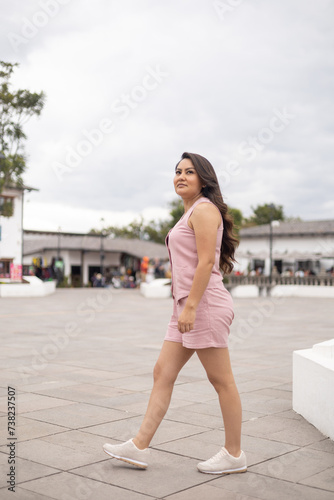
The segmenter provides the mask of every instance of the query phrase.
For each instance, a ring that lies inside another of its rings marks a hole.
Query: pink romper
[[[232,321],[234,317],[232,299],[230,293],[224,287],[219,266],[220,251],[223,232],[223,220],[218,230],[217,235],[215,258],[215,263],[212,270],[209,282],[196,310],[196,317],[193,330],[183,334],[178,331],[178,319],[185,304],[191,288],[198,261],[195,233],[188,225],[188,220],[197,204],[205,202],[212,203],[207,197],[200,197],[168,233],[166,240],[172,272],[172,295],[174,300],[172,317],[168,325],[165,340],[182,343],[185,348],[196,349],[216,347],[224,348],[228,346],[228,338]]]

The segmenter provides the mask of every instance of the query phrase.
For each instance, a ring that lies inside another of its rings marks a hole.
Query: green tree
[[[129,225],[121,227],[115,226],[109,226],[103,229],[91,229],[89,234],[99,234],[103,231],[104,234],[108,234],[114,237],[119,237],[133,239],[141,239],[151,241],[158,243],[164,244],[167,234],[172,227],[177,223],[184,213],[184,208],[182,200],[177,199],[169,202],[170,214],[169,218],[165,220],[151,221],[145,224],[142,217],[139,221],[132,221]],[[237,235],[242,224],[243,218],[242,212],[238,209],[233,208],[229,208],[229,213],[233,216],[235,227],[235,231]]]
[[[239,231],[242,226],[243,222],[243,215],[240,209],[233,208],[229,208],[228,212],[229,210],[230,215],[232,215],[234,223],[234,230],[237,235],[239,234]]]
[[[148,223],[144,223],[143,218],[138,221],[136,220],[130,223],[129,225],[120,227],[116,226],[108,226],[101,230],[93,229],[90,230],[90,234],[101,234],[102,230],[106,234],[108,234],[114,237],[119,237],[133,239],[139,239],[157,242],[158,243],[164,243],[167,233],[176,223],[184,213],[183,204],[181,200],[174,200],[169,203],[170,211],[170,218],[166,220],[160,220],[156,221],[152,220]]]
[[[283,209],[283,205],[266,204],[262,204],[264,205],[259,205],[255,207],[251,207],[253,212],[250,218],[246,219],[243,227],[248,227],[258,225],[269,224],[271,220],[279,220],[283,221],[285,218]]]
[[[26,160],[23,143],[28,138],[23,130],[24,124],[34,115],[39,116],[44,106],[45,100],[45,96],[44,92],[36,93],[21,89],[17,90],[12,90],[10,80],[13,73],[18,64],[7,63],[0,60],[0,151],[3,156],[0,160],[0,192],[4,185],[19,186],[23,184],[22,175],[26,168]]]
[[[170,211],[170,215],[171,219],[169,228],[167,232],[177,223],[184,213],[184,207],[183,203],[181,199],[177,199],[175,200],[174,200],[169,203]]]

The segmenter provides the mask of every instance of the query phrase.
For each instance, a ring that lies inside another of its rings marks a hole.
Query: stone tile
[[[218,400],[217,393],[210,389],[209,383],[207,383],[208,387],[207,389],[200,392],[196,393],[196,391],[190,390],[188,386],[191,384],[182,384],[174,387],[173,394],[173,398],[196,403],[197,402],[199,403],[207,401]]]
[[[223,442],[212,443],[200,440],[197,435],[187,437],[178,439],[174,441],[168,441],[164,443],[158,443],[154,445],[154,448],[158,450],[163,451],[182,456],[189,458],[196,459],[197,462],[206,460],[218,452],[221,447],[223,446]]]
[[[49,397],[37,394],[24,393],[20,393],[17,399],[16,404],[17,411],[21,414],[26,412],[48,408],[56,407],[61,406],[65,406],[73,403],[70,401],[53,397]],[[0,405],[5,403],[7,406],[7,397],[5,398],[1,398]]]
[[[52,379],[44,378],[41,382],[37,383],[29,383],[21,388],[21,393],[38,393],[42,394],[44,393],[41,391],[53,389],[61,387],[67,387],[77,385],[77,382],[69,380]]]
[[[6,396],[7,398],[8,392],[7,387],[7,383],[6,385],[2,386],[4,387],[0,386],[0,397]]]
[[[39,463],[31,462],[31,461],[16,457],[15,461],[16,473],[15,481],[17,485],[30,480],[47,476],[60,472],[57,469],[46,466]],[[7,486],[7,475],[9,471],[9,466],[7,461],[8,455],[5,455],[5,460],[1,459],[0,462],[0,488]]]
[[[109,371],[108,374],[108,378],[104,380],[94,381],[90,382],[93,384],[96,384],[100,386],[104,386],[109,387],[107,386],[112,385],[113,381],[117,380],[118,379],[124,378],[124,372],[120,371],[119,372],[113,371]],[[100,366],[98,360],[96,363],[92,368],[97,368]],[[85,366],[84,362],[81,366]]]
[[[97,473],[111,481],[113,485],[135,491],[139,493],[148,495],[148,498],[160,499],[177,492],[203,483],[208,481],[208,476],[201,474],[197,471],[197,461],[176,455],[155,450],[152,450],[152,463],[147,470],[139,470],[127,464],[115,459],[108,459],[101,463],[78,468],[70,471],[88,478],[93,478]]]
[[[308,448],[314,449],[331,453],[334,455],[334,441],[328,438],[325,439],[321,441],[315,442],[308,446]]]
[[[190,488],[184,491],[165,497],[168,500],[205,500],[203,499],[212,500],[257,500],[258,497],[239,494],[238,492],[232,492],[228,490],[224,490],[220,488],[215,487],[209,483],[210,484],[204,484]]]
[[[45,494],[39,494],[35,492],[31,492],[19,486],[15,488],[15,500],[49,500],[53,497],[48,496]],[[0,498],[1,496],[1,489],[0,491]]]
[[[64,428],[64,426],[60,426],[30,419],[20,415],[17,420],[16,431],[17,442],[25,441],[31,439],[57,433],[59,432],[63,432],[68,428]],[[2,425],[0,432],[0,440],[3,444],[7,438],[7,426]]]
[[[106,398],[111,398],[116,397],[123,394],[133,394],[129,391],[127,391],[117,388],[101,386],[94,384],[77,384],[69,387],[65,387],[52,389],[48,389],[40,391],[39,390],[39,394],[44,394],[50,396],[54,398],[61,398],[74,402],[81,402],[93,404],[97,404],[97,401]]]
[[[267,388],[256,391],[257,394],[260,394],[268,397],[268,401],[274,398],[289,400],[292,405],[292,392],[291,392],[284,390],[278,389],[276,385],[275,387],[271,388]]]
[[[292,410],[288,410],[281,412],[279,412],[275,414],[275,417],[280,418],[286,418],[296,420],[304,420],[302,416],[297,413],[294,410],[290,409]]]
[[[269,460],[261,464],[256,465],[252,467],[251,471],[260,474],[297,483],[324,470],[334,466],[334,455],[324,452],[316,450],[302,448],[286,454],[280,457]]]
[[[153,378],[152,374],[148,375],[141,375],[134,377],[130,376],[124,377],[123,373],[122,377],[116,378],[112,380],[104,381],[100,383],[100,386],[110,387],[128,390],[131,391],[144,391],[151,390],[153,383]]]
[[[194,413],[199,413],[204,415],[211,416],[221,417],[221,411],[220,406],[218,400],[213,400],[215,401],[192,404],[191,409]]]
[[[116,439],[120,441],[125,441],[133,437],[137,434],[143,418],[142,416],[133,416],[130,413],[128,418],[119,419],[105,423],[97,425],[91,426],[84,428],[85,432],[99,436],[108,436],[109,439]]]
[[[268,388],[274,388],[281,384],[277,383],[277,381],[263,380],[259,379],[255,379],[251,380],[246,380],[242,382],[238,382],[237,385],[239,393],[241,394],[246,392],[247,393],[251,391],[258,391],[259,389]]]
[[[232,492],[252,497],[261,500],[293,500],[297,499],[304,500],[332,500],[332,493],[327,491],[316,489],[315,488],[269,477],[250,472],[242,474],[233,474],[216,479],[210,483],[213,487],[220,488],[224,491],[229,490]]]
[[[169,409],[165,417],[165,420],[175,421],[180,422],[187,423],[204,427],[211,428],[209,429],[222,428],[223,426],[223,421],[222,416],[212,416],[208,417],[207,415],[199,413],[194,413],[192,410],[193,404],[188,406],[179,408]]]
[[[112,499],[123,500],[143,500],[147,497],[137,493],[129,488],[122,489],[106,483],[109,480],[107,475],[103,476],[98,468],[96,473],[94,479],[91,479],[70,473],[63,472],[51,477],[27,482],[22,485],[25,491],[31,492],[34,496],[29,498],[39,500],[38,495],[50,495],[46,498],[51,498],[57,500],[64,499],[88,499],[95,498],[99,500],[108,500]],[[22,497],[23,500],[30,497]]]
[[[149,394],[138,393],[134,392],[127,391],[118,389],[122,393],[106,398],[96,398],[95,404],[107,407],[121,410],[126,411],[124,410],[132,411],[133,406],[139,403],[144,403],[144,407],[146,408],[149,398]]]
[[[0,370],[0,379],[6,380],[6,384],[17,389],[15,390],[24,390],[28,385],[35,384],[39,384],[45,382],[45,376],[42,370],[37,371],[32,369],[29,364],[27,367],[18,365],[18,369],[6,370]]]
[[[279,441],[300,446],[305,446],[312,443],[323,440],[324,436],[312,425],[303,419],[301,420],[279,418],[276,416],[264,416],[253,421],[245,422],[242,429],[244,434],[253,436],[264,437],[275,441]]]
[[[81,368],[83,369],[76,369],[75,371],[71,371],[70,377],[72,381],[74,381],[82,383],[88,383],[97,382],[101,380],[105,380],[110,378],[110,374],[109,371],[105,370],[101,370],[87,369]]]
[[[334,309],[328,307],[331,301],[319,299],[314,309],[314,299],[291,298],[282,305],[277,304],[274,314],[255,330],[251,338],[231,350],[232,364],[243,402],[243,425],[242,446],[247,455],[249,470],[248,474],[220,477],[203,475],[196,471],[197,462],[215,454],[224,441],[224,431],[218,400],[195,353],[178,376],[170,408],[152,444],[154,462],[148,471],[129,470],[130,466],[105,457],[101,447],[105,441],[120,442],[120,435],[127,439],[138,429],[145,412],[151,388],[153,370],[163,339],[163,333],[170,316],[172,304],[171,300],[151,301],[143,298],[138,291],[118,290],[112,291],[112,306],[101,311],[94,323],[88,325],[81,321],[82,333],[44,367],[26,374],[20,368],[31,367],[33,349],[42,353],[48,331],[55,334],[61,331],[68,320],[72,322],[77,306],[93,295],[96,290],[59,290],[52,296],[41,299],[6,299],[7,318],[2,318],[0,369],[0,397],[6,402],[8,380],[13,381],[18,392],[18,411],[19,461],[50,470],[74,467],[81,476],[86,468],[95,469],[95,478],[81,478],[74,497],[97,498],[172,498],[216,498],[242,500],[253,498],[268,500],[278,499],[327,500],[333,496],[330,478],[333,466],[319,469],[327,461],[322,457],[334,456],[333,444],[291,409],[292,350],[308,347],[321,340],[334,322]],[[65,472],[28,480],[19,485],[15,497],[24,499],[60,498],[70,490],[76,474]],[[291,474],[286,465],[287,458],[298,451],[307,455],[307,475],[299,484],[273,476],[280,468],[283,474]],[[231,329],[237,332],[238,318],[246,318],[259,303],[256,299],[235,300],[236,319]],[[274,467],[271,477],[253,472],[255,467]],[[6,409],[0,407],[0,427],[5,430]],[[104,485],[108,489],[96,495],[91,482]],[[69,402],[63,406],[48,406],[51,399]],[[7,451],[3,445],[0,449],[0,459],[7,460]],[[102,464],[106,464],[107,472],[99,476]],[[60,310],[62,315],[60,321],[53,321]],[[305,316],[305,311],[312,311],[312,318]],[[141,493],[137,492],[137,475]],[[75,407],[75,415],[68,410]]]
[[[217,453],[224,444],[225,438],[224,432],[220,431],[212,431],[194,435],[173,441],[155,445],[155,448],[191,458],[195,458],[200,461],[205,460]],[[263,462],[282,455],[297,449],[296,447],[284,443],[280,443],[259,438],[254,438],[247,436],[242,436],[242,448],[246,454],[248,466]]]
[[[319,473],[304,479],[300,481],[300,483],[314,487],[334,492],[334,467],[331,467]]]
[[[255,420],[264,416],[263,413],[259,413],[251,411],[245,410],[246,409],[242,408],[242,423]]]
[[[139,429],[143,419],[142,416],[138,416],[105,424],[85,428],[85,431],[89,433],[105,436],[121,441],[125,441],[136,435]],[[194,425],[172,421],[164,419],[157,431],[151,443],[152,446],[172,440],[176,440],[188,436],[198,434],[207,430],[206,428]]]
[[[66,471],[72,468],[100,461],[104,459],[104,454],[102,450],[102,446],[106,439],[96,438],[93,439],[92,435],[87,434],[86,436],[65,432],[61,439],[51,435],[50,439],[46,438],[41,438],[21,443],[17,450],[17,456],[28,460],[64,471]],[[86,438],[86,447],[81,441]],[[73,438],[73,443],[69,440]]]
[[[103,408],[83,403],[74,403],[65,407],[55,408],[26,413],[21,415],[29,418],[29,419],[47,422],[73,429],[81,428],[97,424],[108,422],[115,419],[119,416],[120,411],[107,408]]]
[[[277,413],[291,409],[291,402],[285,398],[278,398],[266,395],[261,392],[263,391],[252,391],[245,394],[240,394],[241,398],[242,406],[244,410],[251,411],[268,415],[269,414]]]

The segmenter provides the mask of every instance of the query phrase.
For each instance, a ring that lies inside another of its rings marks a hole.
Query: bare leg
[[[208,348],[206,349],[200,349],[196,351],[200,360],[206,371],[209,380],[217,391],[224,422],[225,434],[225,447],[230,454],[237,457],[240,456],[242,411],[240,397],[234,379],[231,367],[228,348]]]
[[[133,440],[134,444],[140,449],[148,447],[166,412],[169,406],[174,385],[177,376],[181,369],[191,357],[195,351],[187,348],[183,347],[181,343],[176,342],[164,341],[163,346],[153,372],[154,380],[154,384],[149,401],[145,416],[141,426],[136,436]]]

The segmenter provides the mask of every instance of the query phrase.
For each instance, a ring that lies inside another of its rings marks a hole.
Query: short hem
[[[184,347],[188,349],[196,350],[198,349],[217,348],[228,348],[228,344],[227,343],[223,345],[212,344],[208,345],[194,346],[186,343],[181,340],[172,339],[168,338],[164,338],[164,341],[179,343]]]
[[[193,349],[197,350],[200,349],[217,348],[215,349],[224,348],[228,348],[228,345],[211,345],[196,347],[192,347],[183,344],[183,346],[189,349]]]

